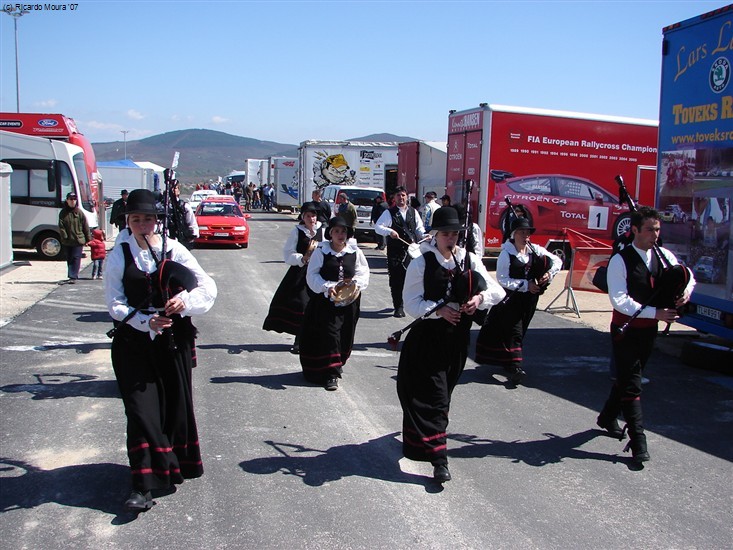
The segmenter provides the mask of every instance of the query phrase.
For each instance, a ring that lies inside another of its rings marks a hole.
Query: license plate
[[[218,237],[227,237],[230,235],[227,233],[217,233],[219,232],[213,234],[215,235],[213,236]]]
[[[705,306],[697,305],[697,314],[706,317],[719,321],[721,318],[721,311],[711,308]]]

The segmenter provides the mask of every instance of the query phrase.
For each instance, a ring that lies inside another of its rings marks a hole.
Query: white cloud
[[[53,99],[47,99],[49,100],[45,100],[37,102],[34,104],[37,106],[44,109],[48,108],[52,108],[56,106],[58,102],[57,100]]]
[[[133,109],[129,109],[127,112],[127,116],[132,119],[135,120],[141,120],[146,117],[144,117],[144,115],[137,111]]]
[[[122,129],[120,125],[113,123],[107,123],[95,121],[84,121],[83,124],[84,127],[89,127],[98,130],[117,130]]]
[[[223,124],[229,122],[229,119],[219,116],[213,116],[211,120],[212,124]]]

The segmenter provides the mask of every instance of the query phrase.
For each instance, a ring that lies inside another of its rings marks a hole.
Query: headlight
[[[246,227],[244,226],[238,226],[233,228],[234,231],[245,231],[246,229]]]
[[[200,224],[199,229],[202,230],[207,230],[209,229],[208,226],[201,226]]]

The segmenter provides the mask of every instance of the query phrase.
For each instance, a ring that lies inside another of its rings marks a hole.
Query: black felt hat
[[[531,226],[530,221],[525,217],[520,217],[514,219],[511,224],[511,230],[510,228],[511,233],[518,229],[528,229],[532,235],[537,229]]]
[[[444,206],[435,211],[432,218],[431,229],[433,231],[446,231],[450,232],[455,231],[461,231],[465,229],[465,226],[460,222],[457,210],[450,206]]]
[[[144,189],[136,189],[129,193],[125,211],[126,214],[136,213],[157,215],[158,212],[156,206],[156,195],[151,191]]]
[[[331,237],[330,234],[332,228],[337,227],[342,227],[346,228],[347,232],[347,238],[352,238],[354,235],[354,228],[348,225],[343,217],[339,216],[335,216],[329,220],[329,224],[325,231],[325,239],[330,241]]]

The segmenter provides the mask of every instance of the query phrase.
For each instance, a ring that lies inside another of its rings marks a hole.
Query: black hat
[[[332,228],[337,227],[345,227],[347,231],[347,238],[352,238],[354,235],[354,228],[348,225],[343,217],[339,216],[335,216],[329,220],[329,224],[325,231],[325,239],[330,241],[330,233]]]
[[[120,194],[122,195],[126,195],[128,194],[128,190],[124,189],[123,189]]]
[[[531,226],[530,222],[527,218],[523,217],[519,217],[514,219],[511,224],[511,230],[510,228],[511,233],[518,229],[529,229],[531,235],[537,230]]]
[[[315,203],[311,201],[309,201],[302,204],[300,208],[300,212],[298,216],[298,220],[303,221],[303,214],[308,213],[308,212],[318,214],[319,210]]]
[[[151,191],[144,189],[135,189],[129,194],[126,206],[125,213],[128,214],[134,213],[151,214],[157,215],[158,212],[156,206],[156,195]]]
[[[77,199],[77,196],[75,192],[70,192],[68,193],[67,193],[66,197],[67,201],[69,199]]]
[[[431,230],[436,231],[460,231],[465,229],[464,225],[460,223],[458,213],[455,208],[448,206],[444,206],[435,211],[432,218]]]

